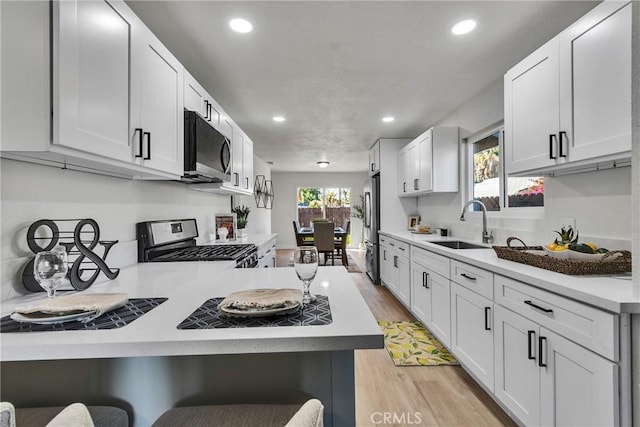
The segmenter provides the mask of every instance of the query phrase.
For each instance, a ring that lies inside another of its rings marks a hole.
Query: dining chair
[[[299,246],[311,246],[314,244],[313,240],[307,238],[299,233],[299,226],[298,221],[294,220],[293,223],[294,234],[296,239],[296,245]]]
[[[330,256],[332,260],[332,265],[335,265],[335,259],[334,255],[335,245],[335,224],[332,222],[316,222],[314,225],[314,243],[319,253],[324,253],[324,264],[327,265],[327,258]]]
[[[348,237],[350,234],[350,226],[351,222],[350,219],[346,219],[342,227],[345,233],[343,237],[336,237],[334,243],[336,252],[341,258],[344,266],[347,267],[348,263],[346,251]]]

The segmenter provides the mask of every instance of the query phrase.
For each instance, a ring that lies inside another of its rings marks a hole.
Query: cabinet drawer
[[[450,259],[446,257],[412,245],[411,250],[411,259],[422,266],[448,279],[450,272]]]
[[[493,299],[493,294],[494,274],[488,271],[456,260],[451,260],[451,269],[450,276],[451,280],[489,299]]]
[[[546,291],[502,276],[497,275],[495,279],[495,301],[500,304],[577,343],[614,361],[619,361],[619,347],[618,343],[619,329],[619,316]]]
[[[397,255],[403,256],[408,258],[409,257],[410,249],[410,244],[395,239],[389,238],[388,238],[386,243],[391,249],[395,251]]]

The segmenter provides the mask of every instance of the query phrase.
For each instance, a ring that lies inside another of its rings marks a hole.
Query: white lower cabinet
[[[494,387],[493,326],[492,317],[493,302],[457,284],[452,282],[451,287],[451,350],[461,363],[465,365],[469,371],[492,392]]]
[[[450,346],[450,284],[449,279],[438,274],[416,262],[412,260],[411,265],[411,310],[418,319],[422,321],[433,334],[446,346]]]
[[[495,311],[495,395],[524,425],[592,426],[619,425],[618,396],[618,365],[521,316],[497,305]]]
[[[381,280],[394,295],[409,309],[411,305],[411,275],[409,259],[409,245],[403,242],[387,237],[380,238],[380,270]]]
[[[381,279],[389,289],[451,352],[469,373],[488,390],[521,425],[531,426],[611,426],[631,424],[629,373],[629,330],[627,317],[494,273],[489,270],[386,236],[380,236],[380,263]]]

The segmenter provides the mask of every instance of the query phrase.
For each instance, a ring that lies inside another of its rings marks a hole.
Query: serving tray
[[[591,261],[587,260],[569,259],[560,259],[551,257],[547,255],[540,255],[529,251],[543,251],[543,246],[528,246],[521,240],[514,237],[507,238],[507,246],[492,246],[498,258],[504,259],[568,275],[583,275],[620,274],[631,272],[631,252],[622,250],[618,251],[610,251],[600,260]],[[511,242],[515,240],[518,241],[524,246],[511,247]],[[615,254],[619,254],[616,259],[612,260],[607,259]]]

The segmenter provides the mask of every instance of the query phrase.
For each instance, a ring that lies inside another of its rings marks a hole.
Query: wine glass
[[[44,251],[37,253],[34,262],[34,277],[43,289],[47,291],[47,295],[50,299],[55,297],[56,290],[62,282],[66,275],[68,270],[68,259],[66,251],[62,248],[56,248],[56,250],[50,251]]]
[[[301,247],[297,247],[294,252],[294,268],[299,278],[303,283],[303,303],[306,304],[316,300],[315,296],[310,294],[309,289],[311,283],[316,275],[318,267],[318,255],[317,248],[313,246],[305,246]]]

